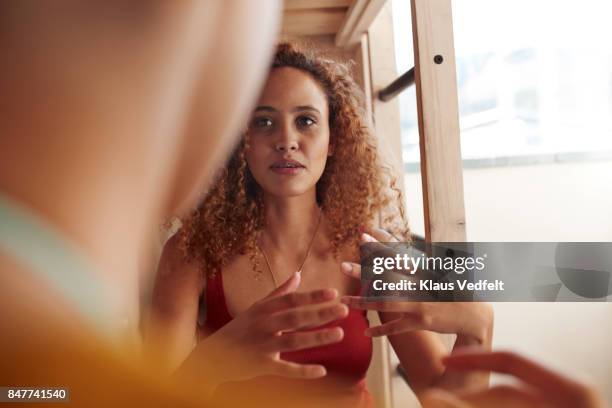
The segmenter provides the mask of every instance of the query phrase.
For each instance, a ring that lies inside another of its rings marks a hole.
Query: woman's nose
[[[283,140],[276,143],[276,150],[281,152],[290,151],[296,151],[299,149],[299,145],[297,141],[295,140]]]
[[[275,149],[280,152],[297,151],[299,148],[299,143],[293,129],[289,126],[284,127],[281,131],[281,133],[278,138],[275,145]]]

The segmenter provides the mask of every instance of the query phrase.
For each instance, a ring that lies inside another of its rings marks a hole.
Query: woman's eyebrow
[[[276,112],[277,110],[274,108],[270,106],[257,106],[255,110],[255,112],[262,111],[272,112]]]
[[[320,114],[320,111],[314,107],[309,105],[304,105],[306,106],[298,106],[292,110],[294,111],[292,112],[305,111],[312,111],[316,112]]]

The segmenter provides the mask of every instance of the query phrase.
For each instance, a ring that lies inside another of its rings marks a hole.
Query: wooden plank
[[[398,77],[395,55],[394,37],[391,4],[390,2],[384,5],[378,16],[372,24],[369,30],[369,50],[372,93],[372,107],[375,120],[375,133],[379,139],[383,157],[392,167],[400,188],[404,190],[403,169],[399,99],[395,98],[387,102],[383,102],[375,98],[379,91]]]
[[[412,14],[415,61],[415,73],[421,157],[421,171],[423,190],[426,240],[433,242],[466,241],[465,218],[457,91],[451,4],[451,0],[412,0]],[[441,56],[442,61],[435,62]]]
[[[379,14],[387,2],[387,0],[369,0],[367,6],[363,12],[361,16],[357,21],[351,32],[346,40],[346,44],[343,46],[350,46],[358,42],[361,35],[367,31],[370,27],[374,20]]]
[[[357,21],[363,13],[366,7],[369,0],[355,0],[347,12],[345,16],[341,26],[336,36],[335,44],[340,47],[344,47],[346,45],[346,41],[350,34]]]
[[[365,103],[370,125],[373,126],[372,92],[370,67],[369,46],[368,34],[363,34],[358,45],[355,50],[355,60],[358,68],[355,77],[364,92]]]
[[[336,37],[336,45],[340,47],[347,47],[355,45],[359,42],[362,35],[367,32],[372,23],[386,3],[386,0],[356,0],[349,9]]]
[[[325,8],[349,8],[353,1],[354,0],[284,0],[284,10],[320,9]]]
[[[370,88],[368,94],[374,119],[374,130],[378,139],[381,153],[386,162],[391,166],[398,180],[398,184],[403,190],[403,166],[401,154],[401,133],[399,113],[399,103],[397,99],[384,103],[374,98],[378,91],[398,76],[395,58],[393,23],[390,1],[383,6],[368,28],[366,39],[361,42],[362,53],[369,59],[369,66],[363,77],[369,76]],[[374,340],[374,354],[367,378],[368,386],[372,393],[376,407],[392,408],[392,379],[394,375],[394,368],[391,364],[391,352],[389,343],[386,338],[378,338]],[[370,313],[368,317],[372,325],[378,324],[378,316]]]
[[[300,36],[305,36],[329,34],[335,34],[340,27],[345,15],[345,9],[341,8],[329,8],[331,9],[293,10],[286,10],[283,15],[281,35]]]
[[[373,353],[366,377],[366,381],[367,387],[374,401],[374,407],[385,408],[392,408],[392,398],[391,381],[392,369],[390,363],[390,353],[388,340],[384,337],[373,338]],[[376,326],[381,324],[378,314],[376,312],[368,311],[367,316],[371,326]]]

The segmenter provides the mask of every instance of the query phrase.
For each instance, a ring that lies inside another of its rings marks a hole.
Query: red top
[[[217,393],[220,398],[224,399],[238,392],[242,395],[247,392],[253,406],[272,404],[269,397],[273,396],[273,403],[282,405],[281,400],[285,397],[292,407],[301,401],[308,401],[308,405],[312,405],[314,397],[321,406],[372,407],[373,403],[365,385],[365,376],[371,360],[372,352],[372,339],[363,334],[369,324],[364,310],[349,309],[347,317],[316,328],[341,327],[345,333],[342,341],[328,345],[290,352],[281,353],[281,358],[293,362],[324,365],[328,374],[321,379],[311,380],[299,380],[276,377],[269,377],[240,382],[221,387]],[[221,272],[207,277],[205,298],[206,306],[206,316],[204,326],[209,333],[217,330],[232,320],[226,304]]]

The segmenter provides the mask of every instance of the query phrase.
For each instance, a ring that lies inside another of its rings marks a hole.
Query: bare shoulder
[[[159,311],[164,310],[167,312],[171,312],[178,308],[184,307],[184,302],[196,303],[200,295],[205,289],[205,280],[203,277],[201,265],[195,261],[189,261],[186,257],[180,243],[180,239],[176,234],[168,240],[164,246],[158,266],[155,282],[155,286],[153,294],[153,307]]]
[[[200,266],[194,261],[189,261],[186,257],[181,245],[180,238],[177,233],[167,240],[163,248],[158,267],[158,273],[165,275],[171,274],[192,275],[200,275]]]

